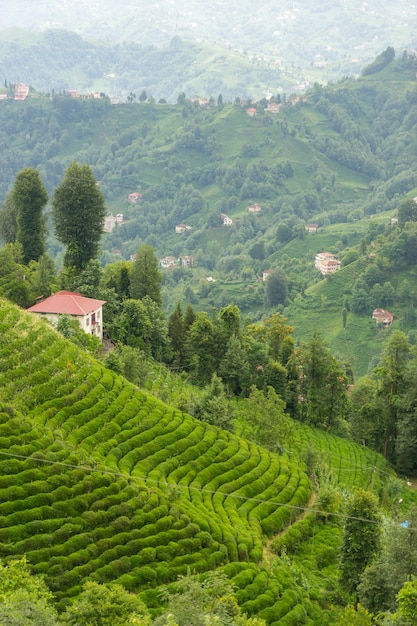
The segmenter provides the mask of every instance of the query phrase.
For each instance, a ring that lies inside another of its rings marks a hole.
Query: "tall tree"
[[[22,245],[23,253],[23,261],[26,264],[33,260],[37,261],[45,251],[45,227],[42,212],[48,201],[48,195],[37,170],[33,168],[25,168],[17,174],[11,194],[13,204],[17,213],[16,221],[17,225],[16,236],[16,240]]]
[[[168,328],[167,323],[163,309],[149,296],[145,296],[141,301],[145,307],[150,324],[150,332],[149,332],[145,342],[146,346],[146,352],[150,353],[152,357],[158,361],[168,362],[171,357],[170,339],[168,333]]]
[[[405,223],[410,222],[417,222],[417,202],[412,198],[408,198],[403,200],[400,204],[398,208],[398,223],[400,227],[404,227]]]
[[[138,250],[136,258],[131,271],[131,275],[130,294],[132,299],[141,299],[148,296],[158,304],[162,303],[161,291],[162,275],[158,268],[158,260],[151,245],[143,244]]]
[[[266,280],[265,287],[265,297],[267,305],[271,307],[280,304],[284,304],[288,294],[288,280],[284,271],[282,268],[277,268],[270,274]]]
[[[34,298],[31,289],[31,283],[25,278],[29,272],[28,267],[22,264],[22,258],[23,254],[21,245],[16,243],[6,243],[0,250],[0,295],[25,308],[33,304]]]
[[[355,593],[361,576],[365,569],[372,561],[378,551],[381,531],[380,518],[377,498],[373,494],[362,489],[358,489],[349,500],[346,507],[346,517],[344,525],[341,552],[341,561],[340,565],[341,575],[341,583],[349,593]]]
[[[398,523],[398,519],[394,519],[384,526],[384,534],[382,538],[380,553],[375,561],[365,569],[358,587],[359,598],[363,606],[375,614],[386,610],[393,611],[397,608],[396,600],[397,595],[404,583],[417,576],[417,512],[415,507],[411,507],[407,515],[409,525],[403,526]]]
[[[67,246],[64,261],[64,266],[78,270],[83,269],[88,262],[97,256],[100,241],[103,231],[103,223],[105,215],[105,207],[104,198],[97,186],[96,181],[89,165],[73,162],[66,170],[64,178],[55,191],[52,202],[52,213],[56,236],[61,242]]]
[[[232,426],[233,412],[231,404],[226,395],[225,389],[221,379],[214,373],[210,383],[204,390],[202,394],[194,402],[191,408],[191,414],[198,419],[227,430],[232,430]]]
[[[406,335],[399,330],[393,331],[383,352],[381,359],[380,365],[373,371],[373,375],[377,381],[379,397],[383,400],[384,409],[382,415],[383,454],[387,458],[394,459],[394,454],[395,442],[397,435],[397,429],[400,412],[398,404],[401,396],[405,390],[405,377],[409,360],[410,347],[408,343]]]
[[[184,319],[180,302],[178,302],[176,308],[169,318],[168,325],[168,332],[171,342],[174,360],[174,365],[180,367],[184,365],[185,349],[185,332]]]
[[[6,243],[16,243],[17,223],[17,210],[13,200],[12,194],[10,191],[7,195],[3,204],[0,208],[0,238]]]
[[[347,377],[336,359],[331,354],[322,337],[315,331],[310,341],[303,345],[296,356],[299,368],[299,396],[301,400],[299,406],[301,415],[303,419],[313,425],[331,430],[346,416],[348,404],[347,399]]]
[[[197,312],[195,320],[189,330],[187,340],[187,347],[190,357],[190,364],[193,376],[197,384],[205,385],[210,381],[215,369],[215,355],[213,352],[213,345],[215,341],[215,328],[212,322],[205,312]]]
[[[239,394],[248,382],[249,366],[245,351],[242,345],[241,341],[237,335],[232,335],[227,342],[225,353],[219,364],[218,372],[229,391],[235,394]]]

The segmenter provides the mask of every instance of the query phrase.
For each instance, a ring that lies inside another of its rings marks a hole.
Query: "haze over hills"
[[[264,2],[261,7],[247,0],[240,2],[226,1],[213,4],[200,0],[171,2],[164,0],[155,4],[146,0],[133,2],[122,1],[116,4],[107,0],[92,2],[82,0],[66,3],[56,1],[33,3],[28,0],[17,0],[2,10],[1,39],[12,46],[0,47],[0,72],[10,81],[24,80],[41,90],[103,87],[106,93],[127,93],[129,89],[153,89],[149,96],[174,98],[178,91],[158,88],[137,65],[132,70],[136,74],[137,85],[125,76],[122,86],[115,81],[103,80],[106,74],[120,74],[118,52],[110,46],[129,44],[131,56],[148,56],[147,48],[169,50],[172,40],[179,38],[195,45],[181,72],[184,78],[180,87],[189,95],[215,96],[226,91],[228,97],[261,97],[262,91],[288,91],[292,87],[302,88],[304,83],[317,81],[324,83],[348,75],[359,74],[361,68],[388,46],[393,46],[399,53],[416,47],[416,7],[408,1],[391,2],[331,1],[322,6],[311,0],[275,2]],[[16,32],[4,30],[16,28],[36,34],[49,29],[64,29],[75,33],[86,39],[81,48],[88,47],[87,54],[89,81],[76,73],[66,77],[66,72],[76,65],[69,44],[68,68],[60,67],[49,73],[47,81],[40,80],[30,58],[35,57],[36,63],[49,62],[48,54],[37,46],[28,50],[29,41]],[[164,55],[147,63],[152,75],[162,72],[168,58]],[[230,76],[230,65],[241,76],[239,81]],[[104,41],[107,47],[107,59],[102,59]],[[227,85],[231,80],[234,91],[227,91]],[[181,67],[181,59],[177,58],[176,63]]]

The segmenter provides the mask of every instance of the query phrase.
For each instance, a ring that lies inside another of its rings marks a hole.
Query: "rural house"
[[[128,201],[133,204],[135,204],[142,199],[142,194],[138,192],[134,192],[129,194],[128,195]]]
[[[186,267],[192,267],[194,263],[194,258],[193,256],[185,255],[180,257],[181,266]]]
[[[372,319],[374,319],[378,325],[381,325],[385,327],[391,326],[392,322],[393,322],[394,316],[393,314],[383,309],[379,308],[378,308],[373,311],[372,315]]]
[[[14,96],[14,100],[20,101],[24,101],[27,97],[29,93],[29,86],[26,85],[22,83],[16,83],[15,85]]]
[[[103,230],[106,232],[112,232],[116,224],[122,224],[123,222],[123,214],[118,214],[115,216],[111,215],[105,217],[103,226]]]
[[[341,262],[331,253],[323,252],[317,254],[315,258],[315,267],[320,271],[322,275],[327,275],[335,272],[341,268]]]
[[[267,269],[269,270],[264,270],[262,276],[262,281],[265,282],[271,273],[273,273],[274,270],[272,269]]]
[[[171,255],[163,257],[159,260],[161,268],[166,269],[174,269],[177,265],[176,259],[172,256]]]
[[[221,217],[223,225],[229,226],[233,224],[233,220],[228,216],[225,214],[221,214]]]
[[[105,301],[85,297],[78,293],[67,291],[60,291],[30,307],[28,311],[32,312],[41,317],[45,317],[56,325],[61,315],[68,315],[76,319],[79,323],[81,329],[86,333],[97,336],[101,341],[103,338],[103,322],[102,307]]]
[[[175,226],[175,232],[180,234],[191,231],[192,229],[192,227],[186,224],[179,224]]]

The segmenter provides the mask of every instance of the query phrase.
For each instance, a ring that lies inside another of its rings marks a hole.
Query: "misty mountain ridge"
[[[146,90],[148,95],[173,101],[182,90],[188,96],[216,97],[220,92],[228,101],[238,97],[260,99],[266,89],[274,93],[301,90],[316,81],[322,84],[346,75],[355,75],[387,46],[393,46],[399,54],[404,50],[413,50],[416,44],[416,8],[407,2],[371,2],[327,3],[324,8],[309,0],[276,3],[270,1],[255,9],[253,4],[245,0],[237,7],[231,2],[206,3],[201,0],[151,3],[146,0],[140,3],[122,1],[117,4],[104,0],[97,2],[76,1],[66,4],[56,1],[34,5],[26,0],[19,0],[2,12],[2,25],[5,30],[0,33],[0,75],[11,82],[27,82],[40,91],[68,89],[100,90],[110,95],[126,96],[131,92]],[[71,31],[83,38],[74,40],[66,31]]]

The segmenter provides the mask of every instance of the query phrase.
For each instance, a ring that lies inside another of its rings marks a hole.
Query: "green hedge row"
[[[284,551],[289,553],[297,551],[302,542],[304,542],[313,533],[313,529],[316,518],[316,514],[312,512],[309,513],[303,518],[297,521],[291,526],[281,535],[276,538],[271,544],[271,549],[278,555]]]

